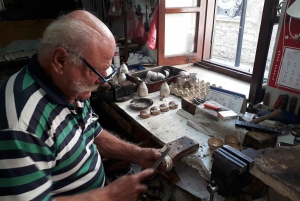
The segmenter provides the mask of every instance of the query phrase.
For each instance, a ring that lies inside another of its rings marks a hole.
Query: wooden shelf
[[[139,45],[135,43],[131,43],[127,45],[127,49],[134,49],[139,47]],[[120,50],[125,50],[125,45],[121,45],[119,46]]]

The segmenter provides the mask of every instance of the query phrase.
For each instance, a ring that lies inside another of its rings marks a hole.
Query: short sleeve
[[[102,126],[98,123],[100,122],[95,122],[96,126],[95,124],[96,130],[94,133],[94,138],[96,138],[100,135],[103,130]]]
[[[21,200],[52,200],[51,193],[51,188],[52,184],[51,179],[51,172],[54,159],[54,155],[53,152],[43,141],[33,134],[21,131],[9,130],[0,131],[0,199],[2,201],[12,200],[16,201]]]

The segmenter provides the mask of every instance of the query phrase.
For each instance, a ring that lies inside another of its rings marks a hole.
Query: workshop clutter
[[[133,53],[129,53],[129,56],[126,63],[129,65],[139,64],[146,65],[146,64],[149,65],[149,64],[151,65],[155,65],[155,63],[156,63],[154,59],[144,54],[146,53],[143,52],[137,52]]]
[[[148,37],[147,33],[144,28],[143,21],[143,14],[140,14],[139,19],[138,25],[136,30],[136,34],[134,38],[132,38],[132,41],[136,43],[141,46],[144,45],[147,41]]]
[[[139,85],[140,81],[140,80],[144,81],[147,87],[149,93],[155,92],[160,90],[161,86],[165,81],[168,85],[172,83],[176,83],[180,72],[184,70],[170,66],[161,66],[159,67],[155,67],[150,70],[141,71],[139,72],[133,73],[129,75],[129,80]]]
[[[197,73],[188,73],[184,71],[180,73],[176,83],[172,83],[169,85],[170,91],[170,93],[180,97],[192,97],[190,96],[196,97],[200,97],[200,99],[204,99],[204,97],[208,94],[210,87],[210,82],[206,82],[203,80],[200,81],[199,77],[198,77]],[[217,86],[214,83],[213,86]]]
[[[150,27],[150,31],[148,39],[148,45],[149,49],[155,50],[156,48],[157,50],[157,41],[158,35],[157,37],[158,21],[158,6],[155,7],[154,16],[151,22]]]
[[[115,74],[112,78],[112,80],[118,84],[119,83],[126,80],[129,80],[129,74],[141,71],[146,69],[143,66],[138,64],[130,65],[127,66],[124,61],[123,63],[122,61],[122,65],[118,68],[117,69]],[[125,74],[125,78],[124,76]]]
[[[160,97],[162,98],[166,98],[170,96],[170,90],[169,85],[165,82],[161,85],[160,92]]]
[[[167,112],[171,109],[173,110],[178,109],[178,103],[174,102],[176,101],[171,101],[168,103],[163,103],[158,106],[156,105],[151,107],[149,111],[149,109],[145,109],[141,110],[139,116],[144,119],[149,118],[151,116],[155,116],[161,114],[161,112]]]
[[[148,94],[148,89],[144,81],[141,81],[138,88],[138,96],[141,97],[146,97]]]
[[[241,145],[240,141],[239,140],[236,136],[232,135],[226,135],[224,138],[224,140],[218,137],[212,137],[208,139],[208,143],[207,141],[209,147],[212,152],[221,147],[224,145],[227,145],[239,151],[243,150],[242,149],[240,145]]]

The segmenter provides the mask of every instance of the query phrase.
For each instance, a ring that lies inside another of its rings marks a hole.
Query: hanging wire
[[[290,15],[289,24],[289,33],[292,38],[298,40],[299,38],[299,34],[295,34],[294,36],[291,32],[291,21],[292,17]]]

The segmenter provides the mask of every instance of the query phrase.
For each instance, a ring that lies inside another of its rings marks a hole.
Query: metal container
[[[165,74],[165,70],[169,70],[169,74],[165,79],[157,81],[145,82],[148,89],[148,93],[151,93],[159,90],[161,86],[164,82],[168,82],[166,83],[169,84],[173,82],[176,83],[178,79],[180,71],[184,71],[184,70],[170,66],[159,66],[161,67],[155,67],[150,69],[152,70],[145,70],[130,74],[129,76],[130,81],[131,81],[134,83],[138,84],[141,82],[137,79],[139,78],[144,81],[145,81],[146,77],[148,71],[157,72],[161,72],[159,73]]]

